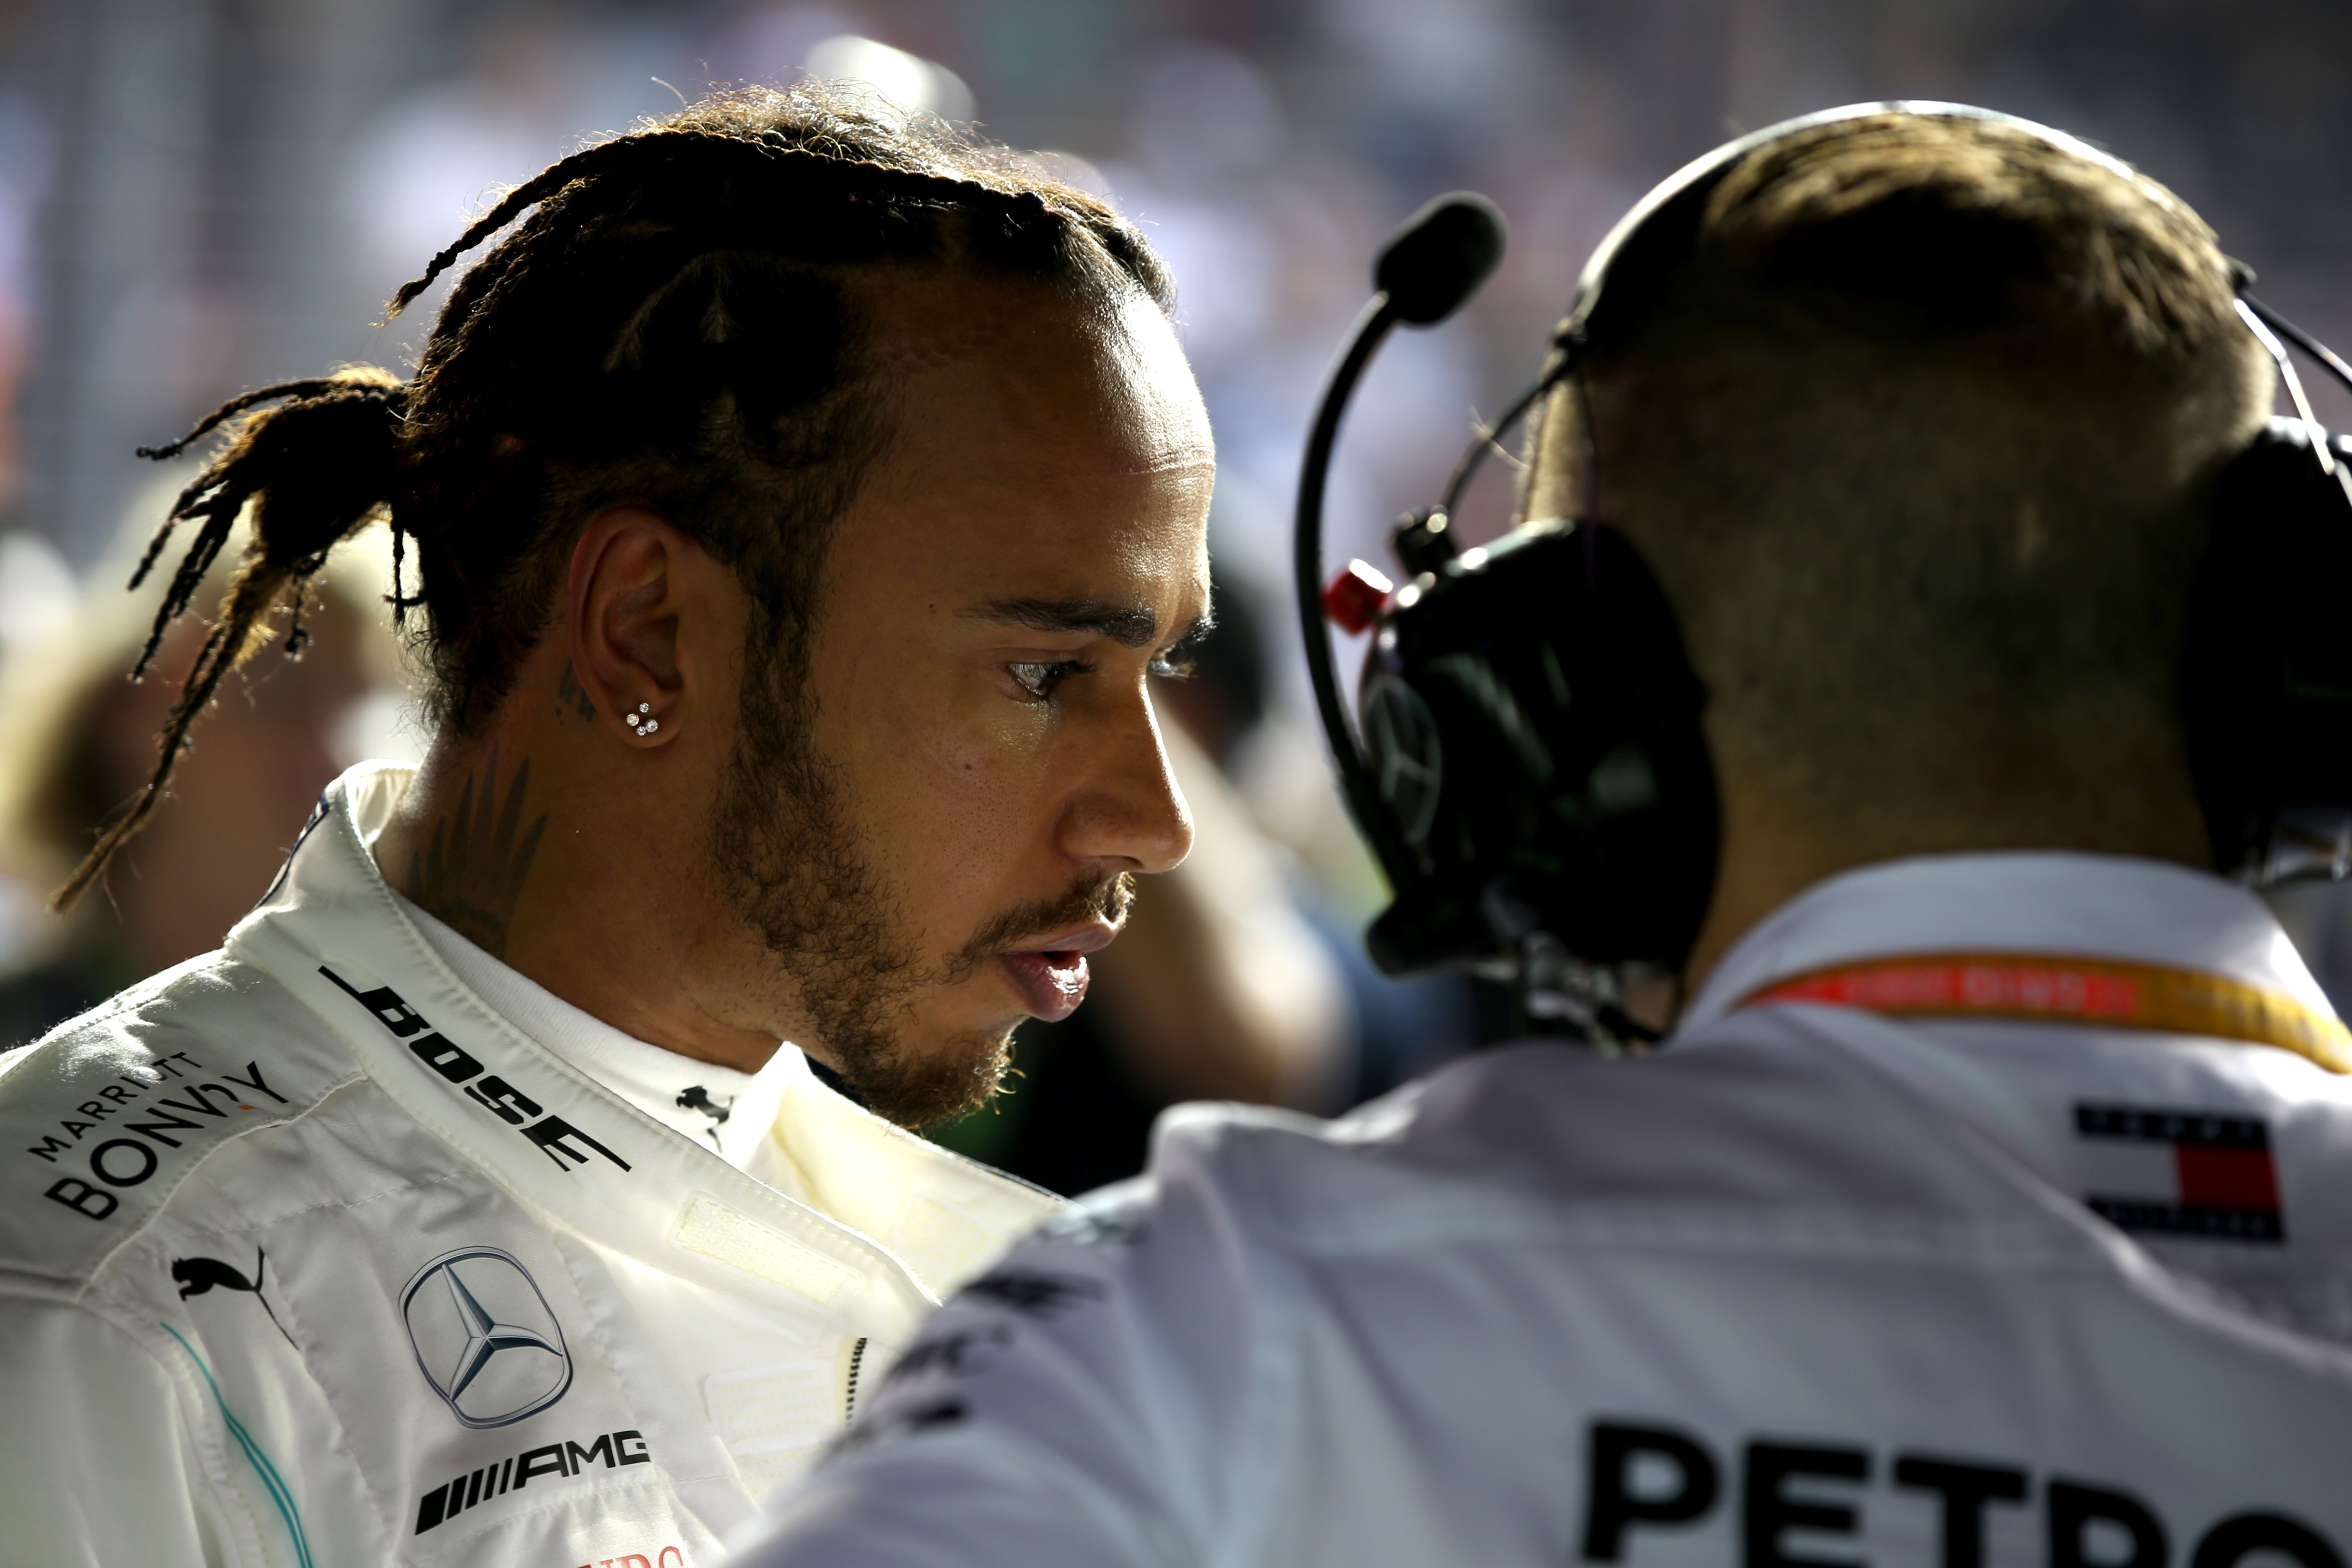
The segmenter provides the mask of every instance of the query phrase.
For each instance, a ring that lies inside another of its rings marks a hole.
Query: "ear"
[[[572,558],[567,590],[571,661],[577,681],[604,727],[634,748],[665,746],[675,737],[685,686],[678,657],[680,622],[691,566],[704,556],[698,545],[659,514],[641,506],[618,506],[599,513],[584,527]]]

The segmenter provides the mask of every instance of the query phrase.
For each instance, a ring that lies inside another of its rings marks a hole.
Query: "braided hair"
[[[248,506],[253,534],[162,734],[154,772],[52,899],[68,907],[154,810],[195,721],[227,675],[288,619],[287,652],[299,655],[304,591],[334,547],[381,517],[393,530],[394,620],[424,679],[426,716],[464,735],[488,719],[548,626],[576,530],[602,507],[626,499],[657,508],[739,575],[754,608],[751,636],[771,679],[796,690],[828,529],[891,434],[887,377],[867,351],[858,277],[896,262],[1043,282],[1082,302],[1139,289],[1169,309],[1173,286],[1135,229],[1098,199],[1047,178],[1033,163],[928,119],[902,119],[865,93],[807,84],[722,92],[570,155],[508,193],[393,297],[395,316],[468,252],[510,229],[451,289],[410,382],[367,365],[247,392],[223,405],[180,440],[139,455],[168,459],[218,428],[228,439],[169,510],[131,583],[142,586],[182,524],[194,524],[133,676],[143,674]]]

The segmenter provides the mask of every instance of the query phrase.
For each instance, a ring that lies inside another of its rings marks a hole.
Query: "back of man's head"
[[[1709,732],[1722,770],[1744,776],[1852,846],[1843,859],[1979,844],[2083,841],[2085,812],[2114,821],[2126,849],[2151,794],[2133,780],[2157,774],[2168,806],[2187,799],[2175,686],[2182,623],[2212,478],[2267,412],[2267,361],[2233,313],[2231,275],[2207,226],[2160,186],[2100,156],[1992,120],[1890,112],[1823,124],[1754,151],[1708,193],[1694,247],[1633,280],[1635,307],[1599,317],[1581,396],[1560,397],[1543,439],[1547,476],[1575,474],[1585,493],[1537,494],[1538,507],[1584,509],[1632,534],[1666,585],[1710,693]],[[1590,469],[1574,459],[1590,431]]]

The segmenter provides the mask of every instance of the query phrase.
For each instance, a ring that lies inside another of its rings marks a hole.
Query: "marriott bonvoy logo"
[[[560,1325],[530,1273],[514,1256],[496,1247],[472,1246],[446,1252],[420,1268],[403,1291],[399,1301],[419,1369],[462,1424],[474,1428],[503,1427],[523,1420],[562,1400],[572,1379],[572,1363]]]
[[[48,1134],[25,1152],[54,1166],[78,1156],[97,1182],[68,1174],[53,1180],[43,1196],[94,1220],[108,1219],[121,1206],[115,1191],[140,1186],[156,1175],[167,1157],[156,1150],[179,1151],[185,1136],[208,1142],[241,1120],[231,1113],[264,1112],[289,1103],[265,1078],[257,1061],[248,1061],[243,1073],[211,1068],[181,1051],[128,1066],[110,1082],[82,1083],[76,1091],[91,1095],[56,1124],[62,1137]]]

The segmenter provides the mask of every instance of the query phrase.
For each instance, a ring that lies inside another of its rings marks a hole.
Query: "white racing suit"
[[[891,1127],[821,1085],[789,1045],[755,1078],[705,1069],[614,1034],[404,907],[376,873],[368,847],[408,783],[405,770],[372,767],[331,786],[278,884],[218,952],[154,977],[0,1063],[0,1561],[50,1565],[495,1563],[520,1568],[675,1568],[712,1560],[719,1541],[839,1428],[858,1390],[936,1300],[1060,1203]],[[710,1115],[614,1092],[578,1059],[656,1061],[735,1090]]]
[[[1784,906],[1728,954],[1675,1039],[1646,1059],[1614,1061],[1541,1044],[1473,1058],[1328,1125],[1273,1112],[1192,1106],[1162,1121],[1147,1176],[1082,1202],[935,1315],[832,1457],[791,1494],[740,1568],[996,1565],[1625,1564],[1756,1568],[2342,1568],[2352,1531],[2352,1082],[2293,1050],[2147,1027],[1885,1015],[1840,1004],[1736,1005],[1791,977],[1889,955],[1957,956],[1967,980],[2019,977],[2018,1008],[2107,1007],[2105,991],[2068,991],[2087,958],[2144,970],[2130,985],[2264,1006],[2323,1039],[2342,1029],[2266,909],[2231,883],[2148,862],[2019,853],[1900,862],[1838,877]]]

